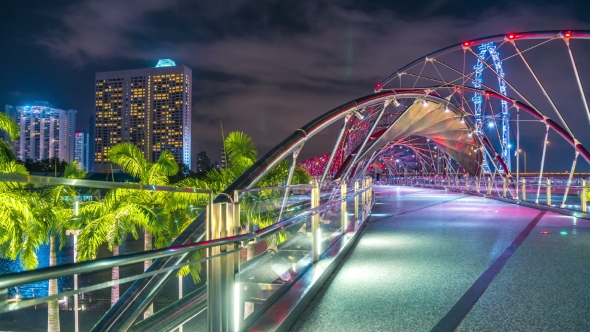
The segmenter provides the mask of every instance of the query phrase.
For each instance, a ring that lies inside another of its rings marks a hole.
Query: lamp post
[[[74,253],[73,262],[76,263],[77,249],[77,238],[79,235],[81,230],[66,230],[66,236],[73,235],[73,245]],[[74,308],[75,328],[75,332],[79,331],[78,307],[78,294],[74,294]],[[74,215],[77,217],[79,213],[79,201],[76,199],[74,202]],[[74,274],[74,290],[78,290],[78,274]]]
[[[66,230],[66,235],[71,235],[73,236],[73,240],[74,254],[73,260],[74,264],[76,262],[77,250],[77,238],[79,235],[81,230]],[[75,328],[75,332],[78,332],[79,323],[78,314],[78,294],[74,294],[74,308]],[[78,274],[74,274],[74,290],[78,290]]]

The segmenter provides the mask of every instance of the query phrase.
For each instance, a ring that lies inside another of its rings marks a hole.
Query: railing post
[[[507,181],[505,177],[502,178],[503,193],[502,197],[505,198],[507,198]]]
[[[464,177],[465,179],[465,190],[468,191],[469,191],[469,175],[467,174],[466,173]]]
[[[475,179],[475,188],[477,193],[480,193],[480,178],[476,176]]]
[[[491,177],[488,177],[487,180],[487,194],[490,195],[492,194],[492,184]]]
[[[582,183],[581,198],[581,206],[582,212],[586,213],[587,211],[587,186],[586,188],[587,183],[586,179],[582,179]]]
[[[548,178],[547,179],[546,185],[547,183],[546,190],[546,201],[548,206],[551,206],[551,180],[552,179]]]
[[[317,212],[312,215],[311,220],[312,246],[312,255],[313,263],[319,261],[319,259],[321,248],[321,230],[319,226],[320,216],[319,212]],[[315,182],[311,192],[311,208],[313,209],[319,207],[319,186],[317,182]]]
[[[526,180],[524,177],[522,180],[522,201],[526,201]]]
[[[208,323],[209,331],[221,331],[226,332],[238,330],[240,322],[239,305],[239,252],[236,252],[207,260],[207,301]],[[209,227],[207,227],[207,239],[210,240],[237,235],[239,228],[239,218],[234,217],[239,214],[239,208],[236,213],[234,204],[226,203],[215,203],[211,208],[212,213]],[[220,255],[225,252],[234,250],[240,244],[230,244],[208,249],[207,253],[209,257],[216,255]]]
[[[341,208],[341,233],[344,234],[347,232],[348,223],[347,212],[347,201],[346,197],[347,191],[347,187],[346,182],[343,181],[341,184],[341,200],[342,198],[340,210]]]

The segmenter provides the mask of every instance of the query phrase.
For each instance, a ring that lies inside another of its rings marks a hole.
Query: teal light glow
[[[163,67],[176,66],[175,62],[169,59],[160,59],[157,64],[156,67]]]
[[[560,234],[563,235],[568,235],[568,232],[566,231],[561,231]]]

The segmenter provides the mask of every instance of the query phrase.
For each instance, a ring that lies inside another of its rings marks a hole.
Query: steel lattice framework
[[[479,52],[476,64],[474,67],[475,71],[475,75],[473,81],[473,86],[478,89],[482,88],[484,65],[485,60],[488,54],[492,58],[498,77],[499,92],[504,95],[507,95],[506,85],[504,81],[505,74],[503,70],[502,63],[500,56],[493,41],[481,44],[478,48]],[[509,121],[510,115],[508,111],[508,102],[501,101],[501,125],[502,130],[501,137],[501,154],[507,165],[510,172],[511,158],[511,146],[509,133],[510,129]],[[474,106],[474,112],[475,122],[479,133],[483,135],[482,106],[482,101],[483,97],[480,93],[476,93],[472,99]],[[489,173],[490,169],[485,158],[482,167],[484,172]],[[490,127],[495,127],[495,119],[490,117],[489,121]]]

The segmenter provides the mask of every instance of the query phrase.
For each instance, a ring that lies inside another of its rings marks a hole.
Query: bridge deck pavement
[[[292,328],[292,331],[452,331],[455,327],[459,331],[590,331],[590,221],[565,216],[484,198],[424,188],[381,186],[375,188],[377,203],[358,243]]]

